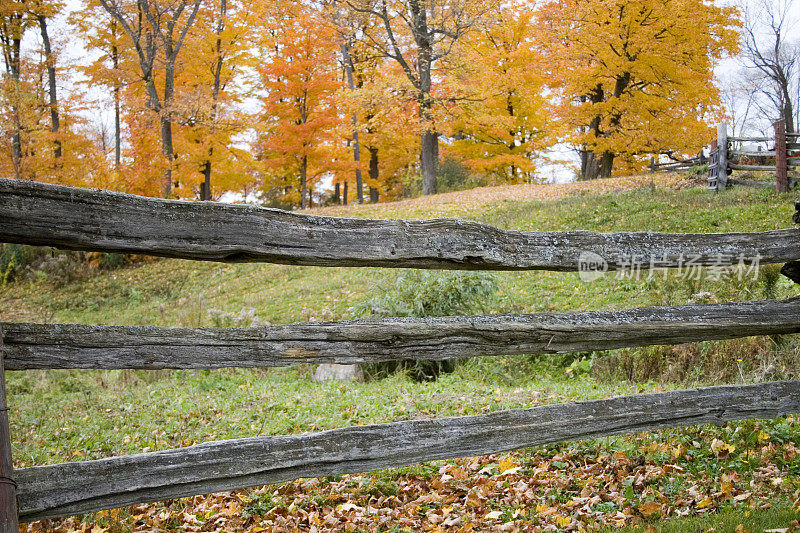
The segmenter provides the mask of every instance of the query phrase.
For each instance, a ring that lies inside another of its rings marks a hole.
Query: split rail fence
[[[711,142],[708,182],[710,189],[722,190],[731,185],[740,185],[762,187],[774,187],[779,192],[787,192],[800,182],[800,178],[788,178],[788,169],[800,169],[800,133],[787,132],[785,120],[773,123],[774,137],[728,137],[726,124],[718,124],[717,139]],[[729,173],[734,170],[775,172],[776,179],[774,184],[762,181],[737,179],[729,178]],[[766,164],[773,159],[775,164]],[[751,149],[754,145],[757,149]]]
[[[655,158],[651,158],[649,169],[652,172],[683,172],[689,170],[693,167],[708,164],[708,159],[702,150],[701,150],[697,156],[692,158],[681,160],[673,160],[661,163],[657,162]]]
[[[479,415],[356,426],[306,434],[216,441],[184,448],[60,464],[13,469],[3,369],[151,369],[265,367],[303,363],[358,363],[407,358],[431,359],[603,349],[800,332],[800,297],[786,300],[638,308],[622,311],[459,317],[421,319],[405,318],[309,323],[253,328],[179,328],[3,323],[0,354],[0,531],[16,531],[17,522],[59,517],[153,501],[268,484],[300,478],[354,473],[439,459],[483,455],[549,443],[732,420],[777,417],[800,412],[800,381],[709,387],[508,410]],[[753,233],[697,234],[503,231],[477,222],[448,219],[421,221],[345,219],[307,215],[254,207],[154,199],[115,193],[0,178],[0,242],[53,246],[64,249],[145,254],[187,259],[232,262],[268,262],[295,265],[405,267],[436,269],[579,271],[587,254],[604,258],[608,270],[623,270],[632,256],[659,258],[658,267],[679,267],[690,253],[699,265],[736,265],[743,258],[759,258],[760,263],[796,263],[800,256],[800,228]]]

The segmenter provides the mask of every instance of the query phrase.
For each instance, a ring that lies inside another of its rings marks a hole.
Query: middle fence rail
[[[257,261],[306,265],[408,267],[458,269],[579,271],[588,264],[601,271],[706,265],[717,267],[792,262],[800,258],[800,229],[785,229],[758,233],[696,234],[505,231],[474,222],[443,219],[418,222],[328,218],[253,207],[152,199],[117,193],[0,179],[0,241],[82,250],[141,253],[188,259],[234,262]],[[488,414],[351,427],[307,434],[229,440],[170,450],[13,470],[21,521],[31,521],[191,495],[256,486],[299,478],[367,471],[431,460],[495,453],[541,444],[682,426],[754,418],[771,418],[800,412],[800,381],[711,387],[500,411]],[[186,368],[265,367],[311,362],[353,363],[403,358],[443,359],[504,354],[558,352],[601,349],[800,332],[800,297],[787,300],[720,304],[648,307],[624,311],[324,322],[252,328],[176,328],[7,323],[0,325],[0,362],[9,370],[52,368]]]
[[[686,342],[796,333],[800,328],[800,297],[791,300],[647,307],[620,311],[598,311],[575,313],[500,315],[430,318],[394,318],[281,325],[258,328],[164,328],[160,327],[3,323],[5,368],[9,370],[51,369],[198,369],[233,367],[248,368],[285,366],[304,363],[328,363],[351,364],[404,359],[440,360],[499,355],[575,352],[661,344],[678,344]]]

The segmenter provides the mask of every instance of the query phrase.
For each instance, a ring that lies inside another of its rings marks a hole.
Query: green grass
[[[758,533],[772,529],[785,530],[789,528],[792,522],[800,520],[800,510],[793,509],[790,505],[784,502],[780,502],[767,509],[727,508],[712,514],[686,518],[673,518],[649,525],[651,533],[698,533],[703,532],[726,533],[743,533],[747,531]],[[622,528],[605,528],[602,533],[645,533],[645,524]]]
[[[115,454],[167,449],[210,440],[304,432],[422,417],[453,416],[565,401],[636,392],[642,386],[629,384],[599,385],[588,379],[566,381],[553,377],[510,384],[480,378],[479,373],[467,367],[430,383],[416,383],[402,375],[367,383],[337,383],[318,385],[311,383],[309,367],[263,371],[239,370],[149,372],[143,371],[69,371],[13,373],[8,386],[10,401],[15,464],[21,466],[106,457]]]

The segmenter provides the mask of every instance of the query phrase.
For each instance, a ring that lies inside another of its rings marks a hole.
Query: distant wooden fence
[[[788,169],[793,168],[800,168],[800,133],[787,132],[785,121],[778,121],[773,124],[774,130],[774,137],[728,137],[726,124],[718,125],[717,139],[711,145],[708,181],[710,189],[722,190],[731,185],[739,185],[775,188],[779,192],[787,192],[798,184],[800,178],[788,178]],[[776,180],[774,184],[762,181],[734,179],[729,178],[729,173],[734,170],[775,172]],[[749,146],[757,146],[758,150],[744,149]],[[765,145],[763,151],[759,145]],[[773,160],[775,164],[766,164]]]
[[[657,162],[655,158],[651,158],[649,169],[652,172],[684,172],[691,169],[691,168],[707,164],[708,159],[701,150],[696,157],[682,160],[673,160],[666,162]]]
[[[684,266],[689,256],[695,265],[724,266],[751,262],[795,264],[800,255],[800,229],[787,229],[759,233],[695,234],[503,231],[477,222],[443,219],[416,222],[392,220],[356,220],[305,215],[255,207],[154,199],[110,192],[0,179],[0,242],[55,246],[64,249],[143,253],[178,258],[230,262],[259,261],[299,265],[403,267],[461,269],[579,271],[587,259],[600,257],[608,270],[628,269],[631,257],[650,258],[641,268],[665,268]],[[0,532],[17,531],[17,522],[72,515],[139,503],[274,483],[299,478],[359,472],[432,460],[495,453],[534,445],[696,424],[755,418],[771,418],[800,412],[800,381],[683,390],[501,411],[489,414],[349,427],[307,434],[227,440],[183,448],[87,461],[12,469],[4,380],[0,385]],[[54,368],[186,368],[265,367],[311,362],[353,363],[404,358],[439,359],[506,354],[589,350],[800,332],[800,297],[791,300],[640,308],[625,311],[323,322],[254,328],[174,328],[3,323],[0,338],[0,381],[7,370]]]

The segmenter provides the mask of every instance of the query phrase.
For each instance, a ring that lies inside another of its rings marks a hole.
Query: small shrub
[[[436,179],[438,193],[467,189],[487,185],[486,180],[473,176],[469,168],[460,160],[451,157],[447,157],[439,164]]]
[[[765,299],[776,299],[778,296],[778,287],[781,280],[781,272],[780,274],[781,265],[773,264],[761,266],[759,270],[758,279],[762,286],[762,297]]]
[[[656,381],[663,383],[675,383],[694,384],[706,382],[723,383],[734,383],[782,379],[797,379],[797,369],[800,365],[800,345],[789,336],[772,336],[689,343],[672,346],[655,346],[617,350],[595,360],[592,366],[594,376],[605,383],[622,379],[633,383],[637,382]]]
[[[177,315],[178,324],[182,327],[201,327],[207,325],[209,321],[209,314],[205,299],[206,298],[202,295],[190,295],[184,298],[179,299],[176,303]]]
[[[4,285],[18,278],[30,261],[34,248],[16,244],[0,244],[0,285]]]
[[[485,176],[475,175],[461,160],[451,157],[444,157],[437,166],[436,185],[438,193],[457,191],[486,186],[490,183]],[[393,190],[402,198],[414,198],[422,195],[422,177],[416,169],[411,168],[408,172],[398,178]]]
[[[112,270],[121,268],[130,263],[137,262],[143,260],[143,256],[114,253],[63,251],[47,247],[39,247],[6,243],[0,245],[0,285],[30,277],[48,282],[56,286],[62,286],[87,276],[93,271],[100,270]]]
[[[242,308],[238,313],[232,312],[225,312],[218,309],[212,308],[207,310],[208,315],[211,323],[214,327],[233,327],[240,328],[266,326],[270,324],[260,319],[257,315],[255,309],[251,308]]]
[[[708,164],[703,164],[701,165],[696,165],[689,168],[688,173],[691,176],[699,176],[703,175],[708,174]]]
[[[455,272],[438,273],[415,270],[410,270],[398,277],[393,287],[386,289],[377,289],[381,294],[366,299],[349,309],[353,317],[430,317],[464,315],[484,312],[496,302],[499,287],[495,276],[483,273]],[[417,381],[434,380],[441,372],[452,372],[455,367],[454,361],[443,361],[402,360],[365,365],[365,375],[372,378],[384,377],[397,371],[406,371]]]

